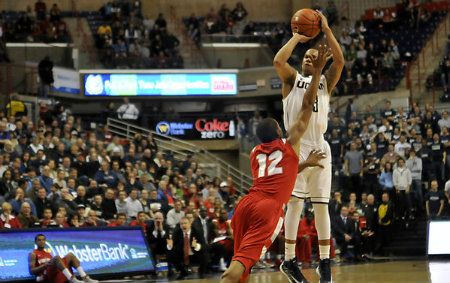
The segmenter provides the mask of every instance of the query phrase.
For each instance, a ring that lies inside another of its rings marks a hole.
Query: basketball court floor
[[[413,261],[393,261],[374,263],[368,263],[349,265],[342,265],[333,267],[333,277],[335,283],[431,283],[450,283],[450,261],[437,261],[415,260]],[[268,271],[257,271],[251,275],[250,283],[284,283],[288,281],[281,273],[274,270]],[[215,283],[220,281],[220,274],[216,277],[205,279],[191,279],[180,281],[169,281],[175,283]],[[319,278],[316,274],[314,269],[302,269],[303,273],[308,279],[312,283],[318,282]],[[157,280],[141,280],[107,281],[110,282],[129,282],[156,283],[169,282],[165,279]]]

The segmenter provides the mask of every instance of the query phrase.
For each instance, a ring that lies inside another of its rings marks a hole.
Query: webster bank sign
[[[35,248],[34,237],[41,232],[47,238],[45,250],[53,255],[63,257],[71,252],[79,259],[87,273],[94,275],[129,274],[150,273],[154,268],[153,257],[147,245],[140,227],[123,227],[125,228],[83,229],[46,229],[6,231],[0,231],[0,282],[12,282],[16,280],[25,280],[35,278],[29,274],[28,264],[30,252]]]
[[[159,134],[170,136],[182,139],[195,140],[199,140],[203,139],[207,140],[224,139],[235,139],[235,123],[233,119],[205,118],[190,119],[185,118],[174,121],[165,120],[157,122],[154,130]]]

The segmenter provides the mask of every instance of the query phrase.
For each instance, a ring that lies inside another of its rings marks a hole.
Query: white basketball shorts
[[[329,144],[325,140],[318,146],[312,146],[304,144],[300,144],[300,163],[304,162],[307,158],[312,150],[321,150],[326,154],[326,158],[322,159],[320,163],[324,166],[324,168],[316,167],[308,167],[298,174],[292,195],[293,196],[304,199],[310,198],[312,203],[324,203],[328,204],[330,198],[332,175],[331,152]]]

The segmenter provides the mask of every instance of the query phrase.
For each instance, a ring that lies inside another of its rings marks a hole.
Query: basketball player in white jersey
[[[331,155],[330,148],[324,137],[327,127],[330,96],[340,77],[344,64],[344,57],[338,42],[332,32],[324,15],[318,12],[321,18],[321,29],[325,36],[332,56],[333,61],[329,69],[322,76],[314,75],[311,60],[316,57],[319,52],[315,49],[308,49],[302,61],[301,73],[287,63],[297,44],[306,42],[310,39],[297,33],[279,50],[274,59],[274,65],[279,76],[282,81],[282,91],[285,128],[289,128],[297,117],[305,93],[312,87],[318,87],[317,96],[310,122],[300,144],[300,163],[305,160],[313,149],[324,151],[327,157],[321,161],[324,168],[313,168],[305,170],[299,174],[290,200],[288,204],[285,219],[285,259],[279,269],[288,277],[290,283],[307,282],[298,268],[295,255],[295,246],[299,221],[302,213],[305,199],[310,197],[315,213],[315,224],[318,234],[320,258],[321,260],[317,271],[321,278],[320,283],[327,283],[332,282],[329,256],[331,232],[328,204],[331,190]]]

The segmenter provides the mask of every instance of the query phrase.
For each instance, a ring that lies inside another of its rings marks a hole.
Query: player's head
[[[305,77],[306,76],[312,75],[313,71],[313,67],[312,62],[318,55],[318,50],[316,49],[308,49],[305,54],[302,61],[302,73]]]
[[[41,234],[39,234],[35,236],[35,243],[39,249],[43,249],[44,248],[46,243],[46,239],[45,235]]]
[[[281,138],[282,132],[280,127],[278,123],[275,119],[271,118],[264,118],[258,125],[256,132],[258,139],[263,143],[268,143],[280,138]]]

